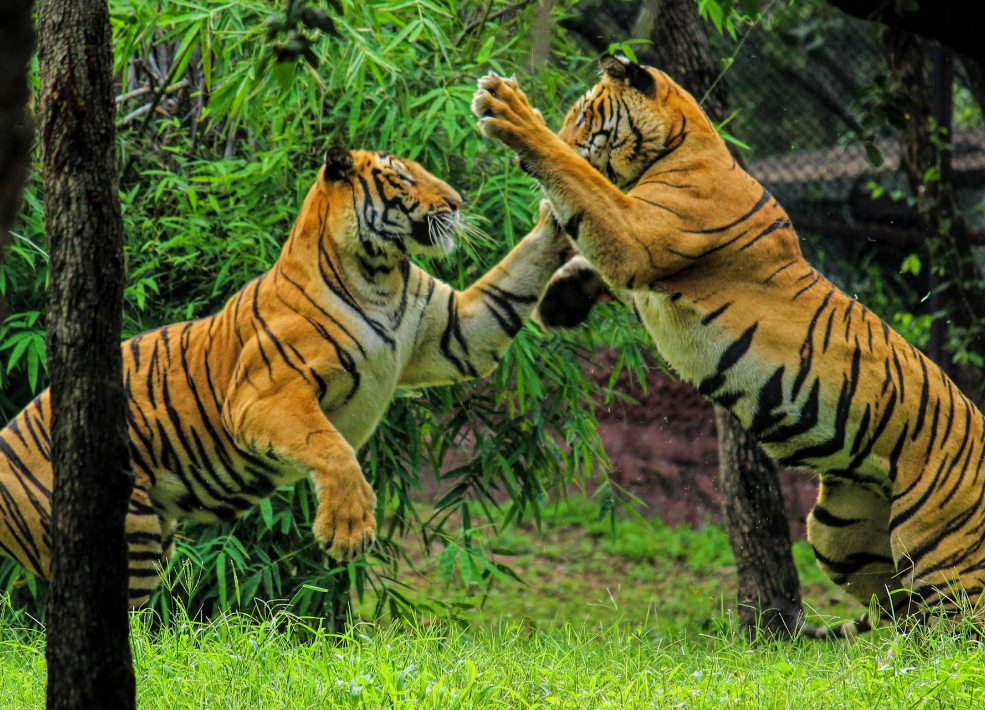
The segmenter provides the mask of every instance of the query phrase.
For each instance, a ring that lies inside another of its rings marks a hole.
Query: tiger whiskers
[[[427,220],[429,237],[432,244],[437,244],[440,242],[446,242],[452,239],[454,232],[454,224],[457,220],[455,216],[450,212],[444,212],[434,215],[429,215]]]
[[[471,244],[479,244],[487,246],[491,246],[498,243],[484,230],[477,225],[484,218],[469,214],[459,214],[455,226],[456,232],[463,240]]]

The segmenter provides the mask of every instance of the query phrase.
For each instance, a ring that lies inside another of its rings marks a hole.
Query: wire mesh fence
[[[873,165],[861,140],[865,93],[888,75],[888,68],[876,25],[814,7],[808,17],[789,7],[774,13],[737,40],[712,36],[715,50],[726,59],[731,104],[736,113],[727,129],[748,146],[746,155],[749,172],[767,187],[795,218],[801,231],[862,236],[874,240],[893,240],[900,244],[915,244],[926,237],[914,230],[915,212],[905,199],[910,192],[902,170],[900,141],[889,125],[870,138],[882,162]],[[981,207],[985,194],[985,125],[972,97],[966,77],[959,64],[953,74],[953,131],[949,138],[954,185],[959,204],[978,244],[985,244],[985,220]],[[933,66],[928,68],[932,83],[948,80]]]

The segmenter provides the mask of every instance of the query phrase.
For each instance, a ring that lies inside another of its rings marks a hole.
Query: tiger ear
[[[598,63],[600,67],[606,75],[615,80],[623,80],[626,76],[626,62],[629,62],[624,57],[623,61],[609,53],[605,53],[599,58]]]
[[[616,81],[625,81],[631,87],[651,99],[656,93],[656,83],[651,73],[644,67],[623,56],[617,56],[607,53],[600,56],[599,65],[605,75]]]
[[[354,172],[354,162],[350,151],[341,146],[336,145],[332,147],[326,152],[324,160],[325,165],[324,172],[324,179],[328,182],[336,182],[349,178]]]

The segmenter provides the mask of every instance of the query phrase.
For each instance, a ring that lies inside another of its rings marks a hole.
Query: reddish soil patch
[[[698,527],[706,521],[720,522],[720,497],[718,489],[718,457],[715,418],[712,405],[697,394],[692,386],[674,380],[655,367],[646,374],[646,393],[624,370],[614,388],[633,398],[637,404],[618,401],[598,409],[598,432],[613,467],[610,478],[646,504],[645,514],[657,517],[670,525],[683,524]],[[816,482],[813,477],[800,471],[784,470],[779,474],[792,535],[802,538],[805,534],[805,519],[816,497]],[[607,384],[616,359],[615,352],[599,351],[594,359],[600,364],[590,373],[599,384]]]
[[[713,406],[698,395],[693,387],[673,379],[654,366],[647,374],[645,394],[636,380],[623,371],[613,387],[636,402],[617,401],[597,408],[599,437],[613,468],[610,479],[644,503],[643,515],[660,519],[669,525],[687,525],[698,528],[707,521],[719,523],[721,498],[718,489],[718,447]],[[780,478],[791,534],[796,538],[805,538],[805,519],[817,496],[816,479],[802,471],[782,470]],[[587,371],[602,388],[607,386],[617,355],[612,351],[600,350],[593,358],[598,364]],[[441,487],[432,474],[424,473],[421,478],[421,499],[433,501],[440,497]],[[460,450],[449,454],[446,465],[453,469],[471,455],[469,442],[465,442]]]

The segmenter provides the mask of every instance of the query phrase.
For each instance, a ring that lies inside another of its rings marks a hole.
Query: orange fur
[[[599,287],[599,279],[636,310],[668,363],[706,396],[732,411],[778,461],[817,472],[822,479],[818,502],[808,521],[808,535],[823,569],[865,605],[873,595],[886,610],[905,615],[913,598],[955,610],[962,595],[976,603],[985,585],[985,419],[944,373],[867,309],[837,289],[803,259],[789,217],[761,185],[738,166],[694,98],[662,72],[608,55],[602,59],[603,79],[572,108],[557,136],[540,123],[515,81],[490,75],[481,79],[472,105],[482,131],[506,144],[544,188],[558,218],[584,258],[568,263],[551,284],[540,313],[562,322],[566,305],[551,296]],[[841,636],[868,627],[850,622],[827,633]],[[889,595],[902,587],[912,593]]]
[[[396,389],[461,381],[489,374],[537,303],[546,282],[562,262],[568,243],[544,204],[539,224],[505,259],[469,289],[458,292],[410,263],[409,253],[448,254],[462,198],[414,162],[383,153],[331,151],[273,268],[242,288],[222,310],[209,318],[171,325],[132,338],[122,344],[132,460],[137,479],[126,524],[130,549],[130,600],[135,605],[144,602],[158,582],[156,565],[171,552],[174,522],[188,518],[210,521],[231,519],[280,487],[310,474],[319,498],[313,534],[330,556],[347,560],[365,551],[375,539],[377,501],[358,464],[356,452],[372,434]],[[51,482],[48,391],[43,392],[0,433],[0,550],[40,575],[48,574]]]

